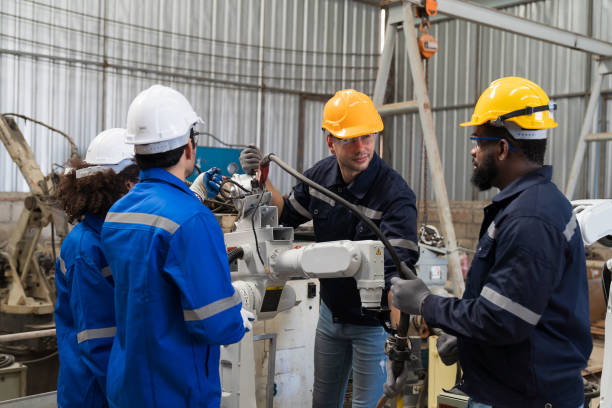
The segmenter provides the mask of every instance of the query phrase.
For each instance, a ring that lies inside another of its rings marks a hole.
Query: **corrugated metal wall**
[[[376,74],[379,50],[379,8],[352,0],[222,0],[206,1],[130,0],[0,0],[0,113],[17,112],[38,119],[66,132],[74,138],[82,155],[93,137],[104,128],[124,126],[128,106],[137,93],[155,83],[164,83],[183,92],[207,124],[207,130],[228,143],[256,143],[296,166],[301,99],[306,94],[329,96],[339,89],[353,87],[371,94]],[[43,172],[48,173],[55,163],[62,164],[68,156],[69,148],[62,138],[40,127],[18,120],[20,128],[31,145]],[[309,165],[328,154],[321,143],[319,126],[322,102],[303,101],[305,163]],[[27,191],[27,186],[3,147],[0,151],[0,191]],[[280,189],[287,192],[294,181],[274,167],[270,176]],[[220,146],[211,139],[199,143]]]
[[[563,190],[573,159],[586,104],[585,92],[590,90],[590,56],[585,53],[458,20],[446,20],[433,23],[431,31],[440,43],[440,51],[429,63],[428,81],[436,129],[449,197],[454,200],[486,199],[496,192],[479,193],[474,191],[469,181],[471,173],[470,143],[467,138],[469,129],[461,128],[457,124],[470,118],[474,104],[480,94],[492,80],[503,76],[516,75],[530,78],[544,88],[560,106],[555,116],[560,124],[549,140],[546,162],[554,165],[554,181]],[[529,19],[605,40],[612,41],[612,0],[593,0],[593,18],[589,16],[588,0],[546,0],[509,8],[504,11]],[[392,144],[392,162],[420,197],[426,187],[429,199],[433,199],[431,178],[424,182],[422,161],[423,153],[420,125],[417,114],[405,114],[385,121],[387,142]],[[612,158],[612,143],[590,145],[575,198],[612,198],[612,180],[609,163]],[[413,100],[411,79],[407,57],[404,51],[403,31],[399,37],[394,62],[395,81],[393,91],[394,101]],[[603,88],[609,95],[612,90],[612,83],[609,77],[604,82]],[[610,129],[609,122],[599,122],[600,131]],[[600,109],[600,119],[612,118],[604,115],[605,109]]]
[[[291,164],[305,169],[329,153],[319,129],[324,99],[340,88],[353,87],[372,95],[379,53],[379,8],[352,0],[230,0],[226,1],[108,0],[0,0],[0,112],[17,112],[39,119],[71,134],[82,152],[96,133],[105,128],[124,125],[127,107],[138,92],[155,83],[164,83],[184,93],[207,123],[207,130],[228,143],[257,143],[267,152],[275,152]],[[560,125],[550,142],[546,161],[555,165],[554,180],[562,189],[568,174],[585,107],[585,93],[589,88],[589,55],[458,20],[434,22],[432,32],[440,42],[441,50],[429,63],[429,86],[449,197],[456,200],[487,198],[493,193],[476,193],[469,182],[471,171],[467,130],[456,125],[469,117],[477,97],[490,81],[504,75],[524,75],[541,84],[559,104],[557,115]],[[585,0],[547,0],[505,9],[510,13],[612,42],[612,0],[594,0],[592,17]],[[386,143],[391,145],[393,165],[421,197],[425,188],[433,199],[431,182],[423,183],[423,152],[418,117],[413,114],[386,119]],[[612,166],[605,165],[612,156],[612,143],[590,145],[576,197],[612,197]],[[32,147],[44,173],[66,160],[70,149],[60,136],[21,120],[17,121]],[[394,63],[393,100],[412,100],[410,74],[400,35]],[[27,191],[26,183],[4,149],[0,149],[0,191]],[[271,177],[281,190],[287,193],[294,180],[274,167]],[[607,99],[603,98],[597,125],[601,131],[610,130]],[[604,90],[612,90],[612,77],[605,80]],[[201,143],[219,147],[217,141],[205,139]]]

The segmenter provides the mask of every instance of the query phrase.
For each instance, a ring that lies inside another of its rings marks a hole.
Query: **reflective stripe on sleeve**
[[[77,338],[78,344],[88,340],[103,338],[111,338],[115,336],[116,330],[116,326],[111,327],[86,330],[82,331],[77,334]]]
[[[576,217],[576,216],[573,212],[572,215],[568,223],[565,228],[564,232],[563,233],[567,241],[570,241],[576,229],[577,224]]]
[[[312,219],[312,216],[309,211],[300,204],[294,196],[293,190],[289,197],[289,201],[293,208],[301,215],[310,220]]]
[[[171,234],[173,234],[179,227],[180,225],[171,220],[162,216],[144,213],[132,213],[128,212],[124,213],[113,212],[109,212],[105,220],[107,222],[135,224],[147,225],[163,229]]]
[[[494,240],[496,235],[496,226],[494,220],[489,226],[487,230],[487,234],[490,238]]]
[[[183,310],[184,316],[184,321],[193,321],[206,319],[233,307],[241,302],[241,298],[237,291],[234,291],[234,294],[230,297],[223,298],[216,301],[200,308],[191,310]]]
[[[101,272],[102,276],[106,278],[107,277],[112,275],[112,272],[109,266],[107,266],[103,268],[102,267]]]
[[[61,272],[65,275],[66,273],[66,268],[65,263],[61,256],[62,255],[58,256],[59,263]]]
[[[335,206],[335,200],[327,196],[311,187],[309,187],[309,193],[311,196],[316,198],[327,203],[328,204],[333,207]]]
[[[541,315],[535,313],[527,308],[499,293],[487,286],[485,286],[482,290],[480,295],[492,303],[504,310],[512,314],[526,322],[534,326],[538,323]]]
[[[389,241],[392,246],[397,247],[403,248],[415,251],[418,251],[419,249],[418,245],[413,241],[405,239],[390,239]]]
[[[357,206],[362,213],[367,217],[374,220],[378,220],[382,219],[382,217],[383,213],[380,211],[374,210],[364,206],[358,205],[360,206]]]

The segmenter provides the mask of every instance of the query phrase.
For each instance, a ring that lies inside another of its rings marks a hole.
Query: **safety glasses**
[[[373,134],[369,134],[351,138],[343,139],[335,137],[334,136],[334,141],[342,145],[347,145],[356,144],[358,140],[362,142],[361,143],[365,145],[369,145],[373,143],[375,139],[377,134],[375,133],[371,133]]]
[[[482,150],[483,146],[482,140],[483,141],[496,141],[505,140],[507,143],[509,147],[510,151],[515,151],[515,149],[510,143],[507,139],[497,137],[477,136],[473,135],[469,137],[473,145],[473,149],[478,150]]]

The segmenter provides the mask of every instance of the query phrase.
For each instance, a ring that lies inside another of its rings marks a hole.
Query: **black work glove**
[[[248,147],[241,151],[239,158],[242,167],[246,173],[250,175],[254,175],[259,167],[259,163],[263,157],[261,152],[256,146],[252,145],[248,145]]]
[[[442,361],[445,365],[449,366],[457,362],[459,358],[457,342],[457,338],[455,336],[442,332],[438,338],[436,343],[439,356]]]

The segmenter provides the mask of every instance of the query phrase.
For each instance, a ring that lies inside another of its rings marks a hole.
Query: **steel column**
[[[591,91],[585,114],[575,152],[574,158],[566,186],[565,193],[568,200],[572,200],[576,187],[579,175],[581,170],[586,148],[586,142],[585,138],[592,126],[593,116],[600,96],[602,80],[603,79],[602,70],[606,65],[598,63],[592,82]]]
[[[431,173],[441,226],[445,239],[445,244],[448,252],[449,280],[452,284],[452,290],[456,296],[461,297],[465,288],[457,248],[456,236],[452,222],[449,202],[439,150],[434,125],[432,112],[427,87],[425,74],[418,46],[416,29],[411,5],[407,3],[403,6],[404,16],[403,30],[405,35],[406,49],[410,66],[416,98],[418,102],[419,113],[425,146],[427,151],[428,162]]]

